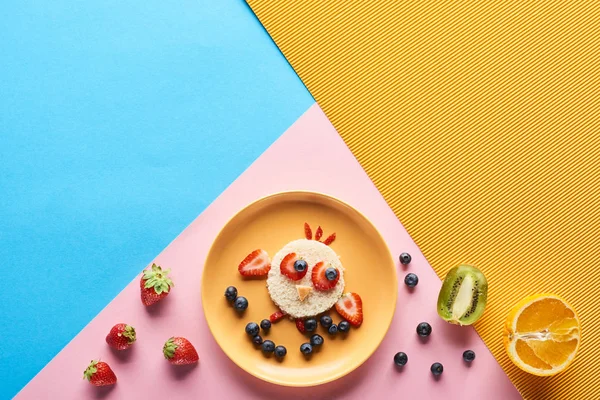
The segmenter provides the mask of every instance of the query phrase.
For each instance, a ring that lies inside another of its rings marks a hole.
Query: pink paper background
[[[168,399],[201,398],[205,399],[324,398],[360,399],[382,397],[465,399],[483,398],[509,400],[521,397],[472,328],[452,326],[440,320],[436,313],[436,303],[440,280],[380,194],[318,106],[314,105],[153,261],[171,268],[176,287],[168,298],[151,311],[143,307],[139,299],[139,277],[132,282],[17,395],[17,399],[121,399],[125,398]],[[408,271],[418,273],[419,284],[412,294],[401,281],[395,319],[382,345],[365,364],[347,376],[332,383],[312,388],[296,388],[280,387],[258,380],[240,369],[224,355],[212,337],[204,319],[199,292],[203,263],[213,239],[230,217],[250,202],[266,195],[284,190],[312,190],[330,194],[347,202],[367,216],[384,236],[393,255],[406,251],[414,257],[408,269],[399,265],[401,280]],[[162,345],[169,336],[186,336],[196,347],[202,359],[196,367],[172,367],[162,356]],[[109,363],[118,377],[118,384],[111,388],[95,388],[82,379],[82,372],[92,358],[100,358]],[[116,322],[127,322],[136,327],[139,341],[127,352],[113,352],[104,341],[107,332]],[[430,322],[434,330],[426,344],[415,333],[416,324],[423,321]],[[393,354],[404,350],[410,359],[401,372],[393,364]],[[428,369],[435,360],[444,363],[444,372],[440,379],[434,379]],[[468,348],[473,349],[478,356],[470,367],[462,362],[462,351]],[[399,176],[397,184],[403,184]]]

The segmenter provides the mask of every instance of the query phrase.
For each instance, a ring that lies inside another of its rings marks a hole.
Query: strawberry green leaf
[[[175,351],[178,347],[174,342],[174,337],[170,337],[165,343],[163,348],[163,352],[164,356],[166,359],[170,359],[174,357],[175,353]]]
[[[132,326],[128,325],[126,325],[124,332],[121,334],[128,339],[128,343],[131,344],[136,341],[136,334],[135,330]]]
[[[88,379],[86,380],[90,381],[93,375],[97,372],[97,368],[96,366],[98,362],[99,361],[92,360],[91,362],[84,372],[84,376],[83,379]]]
[[[153,264],[151,268],[143,271],[144,288],[154,288],[155,292],[159,294],[165,293],[170,291],[170,288],[174,286],[173,281],[167,276],[171,269],[162,270],[160,266]]]

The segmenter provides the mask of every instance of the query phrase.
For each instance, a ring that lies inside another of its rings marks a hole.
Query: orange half
[[[506,350],[513,363],[523,370],[532,374],[540,376],[549,376],[554,375],[566,369],[574,359],[579,348],[581,327],[575,310],[561,297],[551,294],[537,294],[523,299],[513,307],[506,320],[504,335],[504,342]]]

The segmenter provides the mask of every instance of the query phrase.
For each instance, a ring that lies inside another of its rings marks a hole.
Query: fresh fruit
[[[234,307],[238,312],[242,312],[246,310],[247,309],[249,304],[247,299],[245,297],[241,296],[240,296],[236,298],[234,302]]]
[[[476,356],[474,351],[470,350],[467,350],[463,352],[463,360],[470,363],[470,362],[474,361]]]
[[[333,322],[330,316],[326,315],[322,315],[320,319],[321,326],[322,326],[325,328],[329,328],[332,324]]]
[[[91,362],[84,372],[84,379],[87,379],[92,385],[99,386],[106,386],[115,384],[118,381],[116,376],[108,364],[102,361],[92,360]]]
[[[357,327],[361,325],[363,321],[362,301],[359,295],[355,293],[350,292],[343,295],[338,301],[335,305],[336,311],[353,326]]]
[[[261,336],[259,335],[257,335],[252,338],[252,342],[256,345],[261,345],[263,344],[263,340]]]
[[[436,362],[431,365],[431,371],[434,376],[439,376],[442,374],[443,370],[443,366],[441,363],[437,362]]]
[[[394,359],[394,363],[398,366],[403,366],[407,364],[408,360],[408,355],[403,352],[399,352],[395,354]]]
[[[399,257],[400,263],[403,265],[409,265],[412,259],[411,255],[405,252],[403,252]]]
[[[310,338],[310,344],[315,347],[317,347],[321,346],[324,342],[323,336],[316,334]]]
[[[271,324],[270,320],[267,319],[263,319],[260,324],[260,326],[263,330],[267,331],[271,328]]]
[[[261,249],[257,249],[244,258],[238,266],[238,270],[242,276],[249,277],[256,277],[263,276],[267,275],[271,267],[270,259],[267,252]]]
[[[299,259],[294,262],[294,267],[295,271],[301,273],[305,271],[308,267],[308,265],[306,261],[301,259]]]
[[[304,324],[306,332],[313,332],[316,330],[317,326],[317,320],[313,318],[309,318],[304,321]]]
[[[339,279],[339,273],[337,269],[332,267],[328,267],[324,262],[318,262],[313,268],[311,278],[315,289],[322,291],[329,290],[335,287]],[[332,279],[327,278],[327,271],[330,271],[330,275]]]
[[[279,310],[270,315],[269,319],[271,323],[274,323],[280,320],[286,315],[287,315],[286,313],[280,310]]]
[[[305,235],[306,239],[311,240],[312,240],[312,231],[309,225],[305,221],[304,226]]]
[[[284,346],[280,345],[279,345],[275,347],[274,352],[275,356],[279,358],[283,358],[287,354],[287,350]]]
[[[344,320],[338,324],[338,331],[342,333],[346,333],[349,332],[350,328],[350,325],[348,321]]]
[[[262,351],[264,354],[268,354],[273,353],[275,349],[275,345],[273,341],[269,340],[265,340],[262,344]]]
[[[328,333],[333,336],[335,336],[338,332],[338,326],[336,324],[332,324],[328,329]]]
[[[151,268],[144,270],[140,281],[141,297],[142,302],[145,306],[149,306],[165,298],[170,292],[170,290],[174,285],[172,281],[168,276],[170,270],[168,269],[164,270],[159,266],[152,264]]]
[[[325,269],[325,275],[327,279],[327,280],[332,281],[337,280],[339,276],[338,270],[335,268],[330,268],[332,267]]]
[[[421,322],[423,323],[419,323],[416,329],[417,334],[422,337],[426,337],[430,335],[432,331],[432,328],[430,324],[426,322]]]
[[[186,365],[195,363],[199,361],[199,357],[197,352],[193,345],[186,339],[182,337],[170,337],[165,343],[163,347],[163,353],[165,358],[173,365]]]
[[[253,322],[251,322],[247,324],[245,328],[245,332],[252,337],[257,336],[260,330],[259,325]]]
[[[295,321],[296,326],[298,330],[299,331],[304,334],[306,332],[304,320],[299,318],[298,317]]]
[[[313,349],[312,345],[309,343],[305,343],[301,345],[300,350],[304,355],[309,355],[312,353]]]
[[[418,277],[417,275],[413,273],[410,273],[406,275],[404,281],[407,286],[411,288],[414,288],[418,283]]]
[[[438,314],[445,320],[453,324],[466,325],[472,324],[480,318],[484,311],[487,299],[488,283],[483,273],[474,267],[466,265],[463,265],[453,268],[449,271],[442,285],[438,298]]]
[[[114,348],[118,350],[123,350],[129,348],[136,340],[136,334],[135,329],[131,326],[123,323],[119,323],[114,326],[110,331],[106,337],[106,341],[110,347]]]
[[[336,238],[336,233],[334,233],[332,234],[326,238],[323,242],[326,245],[330,245]]]
[[[296,285],[296,288],[298,293],[298,297],[300,301],[304,301],[306,298],[310,293],[312,291],[312,287],[310,286],[300,285]]]
[[[287,277],[295,281],[302,279],[306,274],[309,268],[307,268],[302,271],[297,271],[295,268],[295,264],[298,259],[296,253],[290,253],[283,258],[280,265],[280,272]]]
[[[319,225],[318,227],[315,234],[315,240],[319,242],[323,234],[323,231],[321,227]]]
[[[236,298],[238,293],[236,288],[233,286],[228,286],[225,292],[225,296],[226,298],[229,302],[233,302]]]
[[[551,294],[539,294],[527,297],[516,304],[507,316],[504,331],[504,344],[509,357],[515,365],[525,371],[538,376],[548,376],[556,374],[567,369],[576,356],[580,343],[581,327],[579,319],[574,309],[561,297]]]

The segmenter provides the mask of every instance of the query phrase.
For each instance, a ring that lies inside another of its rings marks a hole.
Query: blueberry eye
[[[333,268],[327,268],[325,272],[325,274],[326,278],[330,281],[332,281],[336,279],[338,275],[338,273],[337,269]]]
[[[294,263],[294,269],[298,272],[302,272],[306,270],[308,266],[307,262],[303,260],[299,259],[301,260],[296,260]]]

